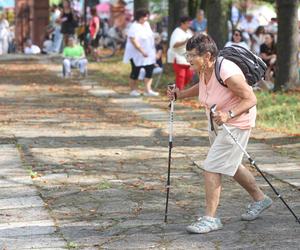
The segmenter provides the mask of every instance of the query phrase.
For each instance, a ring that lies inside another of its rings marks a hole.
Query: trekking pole
[[[166,200],[165,215],[164,222],[167,223],[168,209],[168,205],[170,186],[170,180],[171,162],[171,156],[172,144],[173,126],[173,121],[174,105],[174,101],[175,101],[174,97],[173,97],[170,102],[169,108],[170,106],[169,124],[169,148],[168,167],[168,172],[167,179],[166,192],[167,190]],[[169,91],[175,89],[175,84],[168,84]]]
[[[284,204],[295,218],[298,223],[300,224],[300,217],[297,217],[293,210],[290,207],[277,191],[273,185],[271,183],[266,177],[256,164],[255,162],[248,153],[238,141],[236,137],[233,135],[225,124],[222,124],[223,127],[226,131],[231,137],[234,141],[239,147],[241,149],[248,159],[251,165],[255,167],[256,169],[261,175],[264,179],[269,185],[277,196]],[[210,110],[214,115],[216,111],[216,104],[214,104],[210,109]]]

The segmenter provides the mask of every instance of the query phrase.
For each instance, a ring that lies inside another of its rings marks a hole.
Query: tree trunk
[[[188,16],[188,0],[169,0],[169,6],[168,25],[168,42],[173,31],[180,23],[179,24],[180,17],[184,16]]]
[[[189,17],[194,18],[195,18],[198,8],[199,10],[200,0],[189,0],[188,2],[189,6],[188,4],[189,12]]]
[[[149,10],[149,0],[134,0],[134,11],[135,11],[139,9],[145,9]]]
[[[202,10],[207,11],[207,2],[209,1],[205,0],[201,0],[200,7],[200,9],[204,9]]]
[[[224,45],[227,39],[227,17],[226,19],[227,11],[228,7],[226,1],[216,0],[211,0],[207,2],[207,11],[208,29],[208,33],[215,41],[219,49],[223,48]]]
[[[300,85],[299,79],[298,64],[298,15],[297,11],[298,11],[299,0],[278,0],[276,1],[278,12],[278,28],[277,51],[277,66],[275,84],[275,91],[278,91],[282,89],[282,87],[289,89],[295,88]]]

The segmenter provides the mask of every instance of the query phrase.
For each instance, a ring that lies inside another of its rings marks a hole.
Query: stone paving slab
[[[23,169],[18,150],[14,147],[16,146],[11,144],[9,145],[0,145],[0,219],[0,249],[11,250],[16,249],[40,249],[46,247],[62,247],[66,244],[65,240],[55,234],[56,230],[56,227],[53,220],[51,219],[43,201],[37,192],[27,170]]]

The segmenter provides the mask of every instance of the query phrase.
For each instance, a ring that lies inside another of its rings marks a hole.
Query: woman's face
[[[69,47],[73,47],[75,44],[75,42],[73,38],[69,38],[68,41],[68,45]]]
[[[148,20],[149,15],[145,15],[147,16],[142,17],[139,19],[139,23],[143,24],[144,23]]]
[[[190,26],[190,22],[188,21],[185,22],[181,24],[183,25],[181,25],[182,29],[186,31],[187,30],[188,30]]]
[[[241,34],[240,32],[235,31],[233,34],[233,40],[236,44],[237,43],[241,42],[242,39]]]
[[[70,6],[69,1],[65,0],[63,2],[63,7],[65,8],[69,8]]]
[[[265,38],[265,44],[269,46],[270,45],[272,44],[273,40],[271,36],[269,35],[271,34],[266,34],[264,38]]]
[[[197,51],[196,49],[191,49],[193,50],[187,51],[185,55],[188,62],[195,71],[199,72],[202,68],[205,62],[204,56],[200,56]]]

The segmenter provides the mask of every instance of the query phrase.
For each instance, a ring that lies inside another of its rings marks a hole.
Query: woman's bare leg
[[[256,181],[254,177],[248,169],[242,165],[240,165],[235,175],[234,174],[234,179],[249,193],[254,200],[255,201],[259,201],[264,199],[264,194],[258,186]]]

